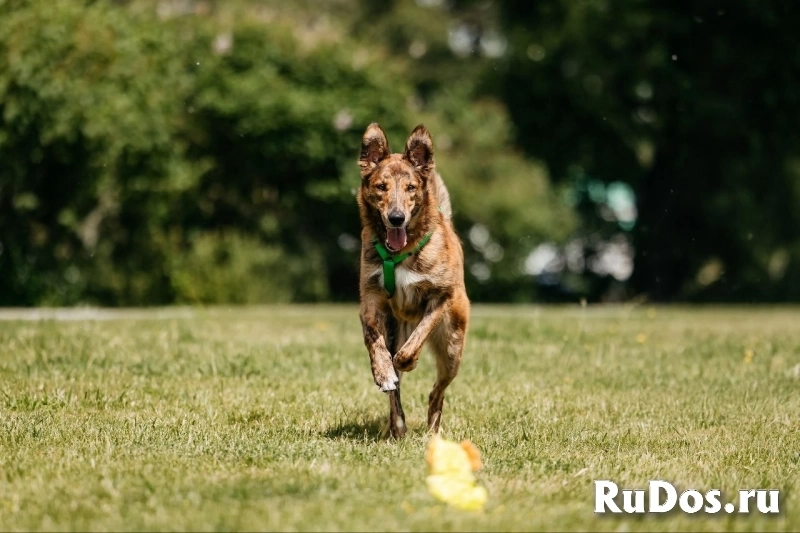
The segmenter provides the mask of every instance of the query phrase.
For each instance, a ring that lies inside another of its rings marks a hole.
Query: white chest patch
[[[416,299],[416,292],[414,286],[428,278],[424,275],[398,265],[395,270],[396,291],[394,297],[398,305],[402,307],[413,303]]]
[[[395,268],[395,278],[398,289],[409,287],[424,281],[428,278],[424,275],[406,268],[400,265]]]
[[[405,294],[404,293],[413,286],[426,280],[429,278],[422,274],[409,269],[401,265],[397,265],[395,268],[395,282],[396,290],[395,294],[401,298],[404,298]],[[378,276],[380,284],[384,286],[384,280],[383,267],[381,266],[374,270],[369,277]]]

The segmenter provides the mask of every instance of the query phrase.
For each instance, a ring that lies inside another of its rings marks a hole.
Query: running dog
[[[362,183],[357,196],[362,228],[362,244],[360,270],[360,317],[375,384],[389,395],[390,412],[389,429],[393,438],[405,437],[406,425],[400,397],[400,376],[415,369],[423,345],[428,340],[436,359],[437,379],[430,394],[427,421],[428,429],[436,434],[439,430],[445,390],[458,373],[466,338],[471,304],[465,291],[463,250],[451,220],[451,205],[448,191],[435,167],[432,141],[429,131],[422,125],[417,126],[408,139],[403,153],[391,153],[385,133],[377,123],[372,123],[363,134],[359,162]]]

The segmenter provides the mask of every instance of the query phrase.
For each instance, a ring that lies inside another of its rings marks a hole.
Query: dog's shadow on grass
[[[376,442],[377,441],[386,440],[388,436],[388,417],[376,417],[364,418],[360,417],[356,420],[342,420],[322,432],[322,435],[327,438],[336,440],[341,439]]]

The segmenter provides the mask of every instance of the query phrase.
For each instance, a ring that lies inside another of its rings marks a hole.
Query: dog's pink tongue
[[[389,246],[392,250],[397,251],[401,249],[406,246],[407,242],[407,236],[406,232],[404,228],[387,228],[387,242]]]

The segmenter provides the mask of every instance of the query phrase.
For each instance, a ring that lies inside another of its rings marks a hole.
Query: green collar
[[[377,237],[373,238],[373,243],[379,255],[383,261],[384,286],[387,291],[390,298],[394,295],[396,286],[395,281],[395,266],[410,256],[420,251],[428,242],[432,236],[432,232],[427,234],[423,237],[412,251],[396,255],[391,255],[386,247],[380,243]]]

